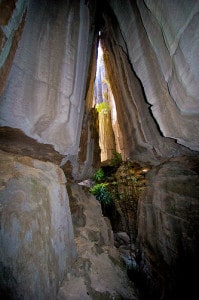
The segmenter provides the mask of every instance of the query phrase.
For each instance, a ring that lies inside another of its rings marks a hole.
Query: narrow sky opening
[[[115,131],[117,121],[117,117],[115,101],[112,92],[110,83],[105,67],[103,49],[99,40],[97,63],[96,70],[96,75],[94,89],[94,104],[98,112],[99,126],[99,144],[101,151],[101,161],[107,161],[111,159],[113,154],[117,149],[117,142],[116,140],[117,134]]]

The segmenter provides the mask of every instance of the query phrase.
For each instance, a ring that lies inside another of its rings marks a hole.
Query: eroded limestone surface
[[[126,273],[126,270],[122,264],[119,254],[114,246],[113,233],[108,219],[102,216],[102,213],[100,204],[88,191],[88,189],[77,185],[71,185],[68,189],[69,193],[71,210],[75,234],[75,241],[77,248],[77,259],[72,269],[67,275],[67,277],[59,291],[58,296],[58,300],[73,299],[129,299],[138,299],[136,291],[133,285],[129,280]]]
[[[30,1],[24,29],[15,57],[5,90],[0,102],[0,124],[7,126],[21,129],[27,135],[42,143],[52,144],[56,150],[63,154],[77,154],[78,150],[84,106],[84,101],[88,67],[90,59],[91,48],[91,44],[93,37],[93,31],[91,31],[91,17],[89,8],[84,1],[74,1],[69,3],[63,0],[58,2],[54,1]]]
[[[14,299],[55,299],[58,287],[65,274],[70,268],[76,254],[70,210],[65,184],[66,180],[62,170],[52,163],[47,163],[27,157],[19,157],[0,151],[0,205],[1,217],[0,221],[1,225],[0,238],[0,271],[1,295],[5,300],[9,296]]]
[[[199,111],[198,94],[198,85],[199,75],[197,66],[198,56],[198,44],[199,32],[198,19],[199,5],[198,1],[183,1],[179,3],[171,1],[162,1],[158,6],[156,1],[138,1],[137,5],[131,1],[119,1],[109,0],[110,7],[104,15],[105,23],[102,33],[102,42],[105,53],[107,69],[116,102],[118,117],[122,135],[125,139],[125,150],[128,155],[143,160],[145,156],[169,156],[176,155],[177,148],[174,144],[175,140],[180,144],[194,150],[199,150],[198,141],[198,115]],[[165,140],[162,136],[170,138]]]
[[[3,0],[0,4],[0,96],[3,90],[11,67],[15,52],[17,48],[19,39],[20,39],[24,24],[25,20],[27,5],[27,1],[23,0]]]
[[[199,264],[198,255],[199,227],[199,158],[180,157],[171,160],[153,169],[149,172],[148,177],[146,193],[139,202],[138,221],[139,240],[142,252],[142,256],[140,265],[141,271],[145,273],[148,283],[148,289],[156,292],[156,297],[152,299],[183,299],[194,298],[197,290],[197,279],[195,275],[198,271]]]
[[[0,101],[1,149],[19,154],[52,161],[59,165],[63,154],[62,167],[74,179],[87,178],[98,165],[99,153],[97,142],[97,120],[91,113],[97,42],[94,32],[102,19],[101,35],[110,82],[115,98],[119,124],[119,142],[125,158],[151,163],[152,169],[145,198],[140,202],[139,217],[139,238],[142,252],[140,267],[153,288],[160,292],[162,299],[174,290],[179,295],[190,298],[189,292],[196,288],[194,269],[198,273],[198,179],[193,156],[186,162],[178,158],[168,162],[169,158],[194,154],[192,150],[199,150],[198,61],[198,36],[198,20],[199,2],[195,0],[186,1],[156,0],[125,1],[121,0],[97,1],[102,4],[100,13],[95,20],[96,1],[54,1],[36,0],[28,1],[28,12],[25,20],[26,0],[11,1],[0,1],[2,7],[9,2],[11,6],[0,21],[1,27],[0,35],[1,49],[0,58],[1,72],[0,89],[5,89]],[[60,280],[64,278],[64,269],[69,273],[60,290],[59,297],[66,297],[67,292],[73,298],[74,284],[80,288],[75,293],[87,297],[129,295],[126,278],[121,286],[119,269],[110,261],[111,251],[111,234],[106,235],[104,221],[99,225],[104,234],[96,227],[95,206],[91,212],[84,202],[76,214],[77,244],[80,255],[73,273],[69,268],[74,252],[72,229],[63,173],[57,166],[26,157],[21,157],[1,152],[1,228],[1,276],[10,283],[5,289],[13,289],[16,295],[23,293],[28,297],[54,299]],[[6,86],[5,82],[23,26],[23,20],[25,25]],[[103,274],[110,278],[114,272],[116,285],[109,280],[109,292]],[[84,215],[85,211],[95,218],[90,224]],[[78,194],[85,197],[79,190],[74,197],[73,191],[70,196],[80,202]],[[87,195],[88,204],[92,206]]]
[[[54,163],[58,165],[60,165],[64,156],[59,153],[60,152],[55,151],[52,145],[42,144],[38,142],[34,139],[27,136],[20,130],[15,128],[5,127],[0,127],[0,149],[6,152],[8,152],[21,155],[22,156],[27,156],[44,161],[49,161]]]

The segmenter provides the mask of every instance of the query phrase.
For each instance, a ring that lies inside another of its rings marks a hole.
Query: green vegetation
[[[130,161],[122,161],[122,155],[114,150],[110,164],[106,166],[102,167],[94,174],[93,178],[95,182],[90,191],[102,205],[103,214],[110,217],[114,216],[114,211],[117,211],[120,217],[119,219],[122,225],[121,225],[128,234],[132,242],[136,239],[137,233],[137,211],[138,203],[141,193],[145,190],[145,186],[146,182],[145,175],[149,168],[145,168],[145,169],[138,164],[134,162]]]
[[[116,152],[118,151],[113,151],[112,155],[111,164],[111,166],[115,169],[113,170],[117,170],[122,163],[122,158],[121,153]]]
[[[98,113],[102,113],[106,114],[111,111],[110,107],[108,102],[102,102],[98,104],[96,104],[96,109]]]
[[[99,168],[93,176],[93,179],[95,183],[91,188],[90,191],[103,206],[111,205],[112,204],[115,197],[115,184],[116,186],[118,182],[110,180],[109,177],[106,177],[104,172],[102,168]],[[122,162],[122,158],[120,153],[119,153],[115,151],[114,150],[111,162],[112,171],[115,172],[119,166]],[[105,102],[100,103],[101,104]]]
[[[105,179],[105,175],[103,170],[101,169],[103,168],[101,168],[97,170],[93,177],[93,180],[96,182],[100,182],[101,180],[101,182]]]
[[[111,204],[113,200],[112,197],[111,193],[108,191],[107,186],[108,188],[108,183],[97,183],[99,184],[95,184],[92,188],[91,186],[90,191],[94,196],[95,194],[96,199],[100,202],[101,202],[102,205],[106,206]]]

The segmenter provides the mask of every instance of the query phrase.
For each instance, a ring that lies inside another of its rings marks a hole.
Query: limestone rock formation
[[[69,203],[65,185],[66,180],[62,170],[54,164],[32,159],[28,157],[22,157],[16,156],[0,151],[1,176],[0,189],[1,226],[0,237],[0,269],[1,295],[2,299],[56,299],[57,290],[66,272],[70,270],[72,263],[76,256],[76,252]]]
[[[103,10],[103,29],[101,34],[106,66],[116,104],[119,124],[124,143],[124,157],[143,162],[150,162],[152,166],[159,165],[151,173],[145,201],[141,202],[138,214],[139,222],[138,227],[141,246],[141,255],[137,260],[141,262],[141,268],[149,283],[151,289],[154,293],[151,299],[172,299],[179,296],[186,300],[196,287],[196,283],[193,271],[198,269],[198,260],[197,255],[198,249],[198,164],[191,170],[198,156],[199,143],[198,130],[198,87],[196,83],[199,78],[197,65],[198,57],[198,27],[199,1],[161,1],[157,5],[157,1],[118,1],[110,0]],[[176,163],[167,160],[176,156]],[[182,156],[187,157],[187,163],[183,162]],[[141,288],[145,289],[144,282]],[[160,164],[165,160],[165,165]]]
[[[154,156],[165,157],[178,155],[182,148],[175,145],[175,141],[193,150],[198,150],[198,85],[194,83],[198,81],[199,76],[197,67],[198,55],[198,35],[197,15],[199,10],[198,1],[191,1],[191,4],[185,1],[181,4],[177,4],[172,1],[161,1],[161,5],[156,5],[156,1],[139,1],[138,7],[132,0],[127,2],[110,0],[110,5],[104,13],[104,26],[102,32],[102,41],[108,73],[116,103],[119,122],[121,126],[122,135],[126,137],[125,144],[127,155],[142,160],[152,160]],[[162,136],[170,138],[166,139]]]
[[[19,1],[11,0],[3,0],[0,4],[0,95],[1,95],[7,79],[8,74],[10,70],[19,39],[20,39],[24,24],[26,14],[27,4],[26,0],[17,0]]]
[[[111,117],[111,113],[109,112],[106,113],[103,112],[99,113],[99,136],[100,134],[99,143],[101,151],[101,160],[102,162],[106,161],[110,161],[113,156],[113,154],[115,150],[115,139],[113,130],[112,126]]]
[[[94,36],[94,28],[92,25],[95,11],[92,7],[95,3],[88,5],[83,0],[70,2],[62,0],[49,2],[35,0],[37,1],[30,1],[23,33],[15,56],[6,87],[0,101],[0,122],[1,126],[7,126],[20,129],[27,135],[35,139],[42,144],[51,144],[60,154],[78,156],[79,144],[84,107],[84,101],[86,94],[86,89],[88,68],[91,57],[92,44]]]
[[[24,30],[10,74],[6,88],[1,98],[1,124],[21,129],[27,135],[40,142],[40,148],[44,144],[51,144],[57,152],[65,156],[61,166],[68,170],[67,165],[71,165],[70,174],[71,178],[79,179],[86,173],[93,172],[91,165],[95,166],[97,162],[91,162],[92,152],[96,152],[96,147],[93,143],[93,130],[90,130],[92,119],[88,121],[88,115],[90,111],[90,101],[93,87],[95,72],[96,40],[94,44],[94,29],[95,1],[88,3],[81,1],[70,3],[63,1],[48,4],[44,1],[30,1]],[[80,163],[79,145],[83,119],[83,126],[86,127],[88,143],[86,144],[87,150],[85,161]],[[16,11],[21,14],[20,9],[24,8],[23,1],[17,0]],[[3,69],[7,68],[5,63],[0,70],[4,82],[6,78]],[[86,112],[84,118],[84,100],[86,96]],[[35,157],[35,153],[29,150],[29,155]],[[0,56],[0,62],[4,64],[4,57]],[[30,149],[30,145],[26,143],[26,147]]]
[[[87,188],[73,184],[68,187],[70,202],[72,216],[75,234],[75,240],[77,248],[77,253],[78,257],[72,269],[68,274],[59,291],[58,296],[58,300],[85,299],[138,299],[137,293],[133,285],[130,281],[122,268],[122,264],[117,251],[114,247],[113,234],[109,220],[101,215],[102,213],[100,203],[89,193]]]
[[[116,148],[113,127],[111,107],[111,97],[112,95],[105,69],[102,49],[99,43],[98,50],[98,54],[96,74],[95,83],[94,96],[94,100],[95,106],[98,112],[99,126],[99,144],[101,152],[101,162],[107,161],[111,159]],[[101,110],[99,105],[106,105],[105,107],[101,106]]]
[[[52,145],[45,144],[45,145],[38,142],[34,139],[27,136],[20,130],[15,128],[11,128],[6,126],[4,127],[0,127],[0,149],[6,152],[8,152],[16,154],[23,156],[30,156],[30,157],[44,161],[48,161],[53,162],[58,165],[60,165],[64,156],[59,153],[60,152],[55,151]]]
[[[140,266],[142,271],[146,275],[148,283],[148,295],[155,290],[156,296],[152,296],[153,299],[183,299],[194,298],[197,291],[197,278],[195,274],[197,274],[199,265],[198,254],[199,230],[199,205],[198,201],[199,189],[199,158],[195,159],[187,157],[180,157],[169,161],[155,168],[148,173],[147,191],[139,203],[138,221],[139,239],[141,246],[142,253]]]
[[[148,176],[148,186],[139,205],[138,224],[140,254],[137,258],[140,270],[151,286],[146,288],[157,298],[164,300],[179,296],[189,298],[189,292],[197,287],[191,272],[198,269],[198,167],[199,135],[198,74],[199,1],[147,0],[132,1],[112,0],[60,0],[56,1],[36,0],[0,0],[0,129],[1,187],[0,191],[1,211],[1,282],[7,295],[23,296],[27,299],[41,298],[54,299],[66,271],[68,275],[60,290],[59,296],[62,300],[68,292],[76,284],[84,297],[125,297],[129,293],[126,278],[111,261],[111,234],[103,219],[99,225],[103,232],[94,226],[98,219],[99,207],[95,206],[87,194],[88,201],[80,204],[80,197],[84,198],[83,192],[75,188],[69,197],[82,208],[72,213],[78,213],[74,220],[79,257],[73,272],[69,270],[75,254],[73,231],[65,184],[65,177],[60,167],[64,170],[68,180],[80,180],[90,177],[99,164],[98,121],[92,107],[98,36],[99,29],[107,71],[116,104],[118,123],[116,143],[122,151],[122,157],[138,162],[150,164],[151,170]],[[116,285],[109,280],[109,290],[102,276],[103,271],[110,280],[113,271]],[[124,280],[125,291],[120,282]],[[89,212],[89,204],[94,209]]]

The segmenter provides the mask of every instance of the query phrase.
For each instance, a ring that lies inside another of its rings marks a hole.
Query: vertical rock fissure
[[[105,68],[104,60],[103,56],[104,56],[102,48],[100,39],[99,39],[98,52],[96,74],[95,80],[94,99],[94,105],[98,113],[99,127],[99,143],[101,150],[101,162],[110,160],[112,157],[114,151],[115,151],[118,144],[117,138],[114,129],[114,125],[117,121],[117,115],[116,111],[114,98],[112,92],[109,79]],[[100,38],[100,32],[98,37]]]
[[[135,263],[131,278],[138,280],[142,278],[140,285],[146,299],[184,299],[194,298],[197,287],[199,224],[198,197],[199,193],[198,160],[199,140],[198,127],[198,70],[199,4],[198,0],[181,1],[165,0],[158,1],[154,0],[125,1],[119,0],[59,0],[55,1],[37,0],[0,0],[0,191],[0,295],[28,299],[73,299],[75,294],[76,299],[137,299],[136,292],[126,276],[126,269],[123,263],[121,271],[121,253],[125,262]],[[113,153],[122,155],[121,168],[106,176],[106,183],[115,190],[117,211],[112,209],[110,216],[104,214],[103,206],[88,192],[88,187],[80,187],[74,183],[92,177],[98,167],[107,168],[111,166]],[[105,65],[98,82],[98,100],[93,104],[98,39],[102,44]],[[139,176],[143,176],[143,193],[137,194]],[[142,166],[151,166],[145,180]],[[140,174],[134,172],[133,163],[140,166]]]

